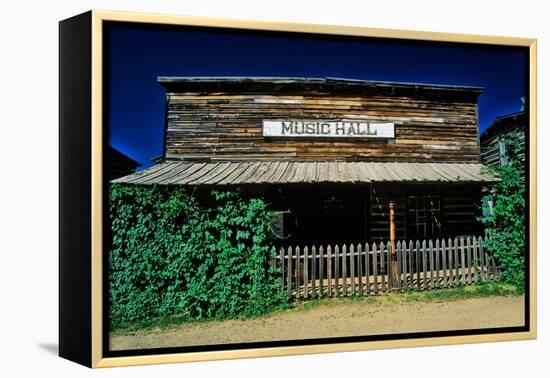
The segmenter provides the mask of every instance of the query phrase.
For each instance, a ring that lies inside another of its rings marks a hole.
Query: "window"
[[[440,197],[436,196],[409,196],[407,203],[407,234],[409,239],[428,239],[441,236]]]
[[[507,156],[506,145],[504,141],[503,140],[499,140],[498,142],[499,146],[499,150],[500,162],[501,166],[507,165],[509,162],[509,157]]]
[[[487,195],[482,198],[482,211],[483,217],[489,217],[493,216],[493,198],[491,195]]]

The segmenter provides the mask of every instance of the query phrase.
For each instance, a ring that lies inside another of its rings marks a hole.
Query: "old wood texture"
[[[304,288],[304,298],[308,300],[308,295],[309,291],[308,287],[309,279],[308,269],[309,265],[309,250],[307,246],[306,246],[303,251],[304,251],[304,267],[303,272],[304,272],[303,276]]]
[[[456,285],[460,284],[460,280],[459,271],[460,261],[458,257],[459,255],[459,247],[458,240],[455,236],[453,247],[453,251],[454,271],[454,278],[453,280]]]
[[[435,287],[435,276],[434,259],[435,251],[434,249],[432,240],[429,240],[428,247],[429,265],[430,285],[430,289],[434,289]]]
[[[374,282],[373,289],[375,294],[379,293],[378,272],[378,263],[379,259],[378,257],[379,251],[376,245],[376,243],[373,243],[371,252],[372,256],[372,262]]]
[[[303,274],[303,266],[300,261],[300,252],[301,252],[299,247],[296,247],[295,252],[295,272],[294,276],[295,280],[295,285],[297,296],[297,298],[300,298],[300,279]]]
[[[363,295],[365,291],[364,292],[363,274],[364,270],[363,269],[363,258],[362,245],[359,243],[357,246],[357,256],[358,284],[357,291],[358,291],[357,295]]]
[[[525,136],[527,128],[527,115],[525,111],[520,112],[498,117],[486,128],[480,136],[480,146],[481,158],[483,162],[489,165],[496,166],[506,163],[506,154],[505,137],[516,136],[521,145],[525,146]],[[524,156],[520,156],[520,160],[524,161]]]
[[[447,287],[448,285],[448,268],[447,261],[448,252],[447,245],[445,239],[441,239],[441,254],[442,272],[443,276],[442,277],[442,284],[441,282],[442,287]]]
[[[466,266],[465,251],[464,239],[460,237],[460,271],[461,269],[460,282],[463,285],[467,284],[466,283],[466,279],[465,270]]]
[[[312,279],[311,277],[312,283],[312,297],[316,297],[317,295],[317,263],[318,259],[317,258],[316,247],[312,245],[311,253],[312,251],[311,267],[311,271]]]
[[[486,275],[486,273],[484,268],[486,265],[486,258],[484,250],[483,241],[483,240],[480,236],[478,239],[479,252],[480,256],[480,267],[481,265],[480,271],[481,279],[485,281]]]
[[[368,296],[371,292],[370,287],[370,282],[371,270],[370,268],[372,259],[371,258],[371,254],[370,250],[369,245],[367,242],[365,245],[365,266],[364,270],[365,274],[365,289],[364,293]]]
[[[285,263],[284,249],[281,246],[279,253],[280,265],[282,277],[281,275],[281,290],[284,290],[285,284],[285,264],[288,269],[288,262],[286,265]]]
[[[321,297],[324,296],[324,282],[325,272],[324,268],[325,264],[324,262],[325,260],[324,255],[325,257],[323,245],[322,247],[321,245],[319,248],[319,255],[320,259],[319,264],[319,294]]]
[[[202,160],[358,160],[383,161],[479,162],[479,152],[476,104],[481,88],[393,83],[379,83],[355,80],[276,78],[271,79],[245,78],[159,78],[160,83],[166,88],[167,113],[165,159]],[[371,122],[393,122],[395,126],[395,139],[378,141],[364,140],[329,141],[325,140],[293,140],[262,137],[262,120],[285,120],[367,120]]]
[[[386,275],[388,272],[386,262],[386,252],[384,243],[380,243],[380,273],[381,273],[380,277],[381,289],[383,292],[386,291]]]
[[[345,244],[342,248],[342,286],[343,296],[347,296],[348,294],[348,263],[348,257],[347,248]]]
[[[479,234],[480,226],[476,219],[481,214],[477,205],[481,196],[481,187],[475,184],[449,185],[420,185],[408,187],[406,191],[400,185],[383,185],[379,183],[372,183],[368,205],[369,236],[372,241],[387,240],[390,228],[389,201],[394,200],[395,204],[394,216],[396,239],[413,239],[433,238],[438,236],[471,235]],[[417,223],[415,211],[409,202],[411,197],[422,198],[428,198],[434,205],[429,208],[442,216],[435,217],[440,223],[434,225],[435,236],[418,232],[430,228]],[[427,166],[431,164],[423,164]]]
[[[293,251],[291,247],[288,247],[287,253],[286,258],[287,256],[287,268],[288,266],[287,273],[287,290],[290,295],[292,292],[292,275],[294,271],[293,268],[293,262],[292,264],[293,255],[292,257]]]
[[[414,247],[413,242],[414,241],[410,240],[408,246],[408,258],[409,266],[408,268],[409,272],[409,276],[408,287],[413,288],[414,283],[413,276],[414,272],[415,272],[413,268],[414,266],[413,264],[415,255],[414,254]]]
[[[454,283],[453,276],[454,278],[453,271],[453,266],[454,262],[453,257],[453,251],[454,249],[453,244],[451,239],[449,238],[447,243],[448,251],[447,255],[448,257],[449,277],[448,281],[448,285],[452,287],[453,285],[454,287]]]
[[[394,288],[394,283],[391,282],[393,277],[395,276],[393,269],[391,253],[391,245],[390,241],[388,241],[385,246],[385,250],[387,254],[386,263],[386,278],[387,276],[386,285],[386,291],[389,291],[388,292]]]
[[[111,181],[117,183],[148,185],[160,184],[165,185],[222,185],[267,184],[334,183],[393,183],[397,182],[408,183],[487,183],[496,181],[496,177],[488,172],[484,172],[482,164],[472,163],[451,163],[375,162],[356,162],[334,161],[329,162],[271,161],[215,162],[209,163],[182,161],[166,161],[146,169]]]
[[[435,267],[435,287],[438,288],[440,287],[440,256],[441,252],[439,239],[437,239],[435,243],[435,250],[434,248],[435,255],[435,259],[434,263]]]
[[[392,267],[390,256],[391,250],[390,242],[360,245],[344,245],[327,246],[325,255],[323,247],[297,247],[279,250],[279,256],[275,258],[282,268],[282,289],[295,299],[305,300],[312,298],[328,296],[337,297],[346,297],[350,295],[367,295],[384,293],[396,290],[432,290],[459,285],[470,285],[482,280],[483,274],[486,280],[498,280],[498,269],[493,258],[476,258],[475,269],[479,270],[479,274],[473,273],[474,263],[467,256],[483,256],[483,239],[479,238],[470,239],[457,238],[445,240],[440,239],[417,242],[396,241],[398,279],[395,283],[391,283]],[[460,258],[454,258],[454,251]],[[326,266],[327,270],[316,268]],[[386,254],[383,264],[381,258]],[[329,288],[324,292],[323,287]]]
[[[397,242],[397,251],[396,249],[397,257],[397,263],[396,265],[398,270],[397,275],[397,289],[401,289],[405,285],[406,267],[406,263],[403,251],[402,252],[402,247],[400,242]]]
[[[421,290],[421,282],[422,282],[420,278],[421,268],[421,252],[420,241],[416,240],[415,256],[416,266],[416,278],[417,288]]]
[[[350,294],[353,296],[357,295],[356,294],[356,283],[355,262],[356,258],[355,256],[355,252],[354,245],[352,244],[349,251],[350,253],[350,268],[351,286],[350,290],[351,290]]]
[[[328,295],[329,297],[333,296],[332,283],[332,276],[333,278],[332,269],[332,250],[330,244],[327,248],[327,267]]]
[[[469,236],[466,240],[466,254],[467,274],[467,283],[470,284],[472,283],[472,251],[471,240]]]
[[[335,296],[340,296],[340,274],[340,254],[339,247],[337,244],[334,248],[335,269],[334,270],[334,282]]]
[[[473,246],[473,256],[474,262],[473,260],[474,267],[473,265],[474,282],[478,282],[478,271],[480,267],[480,258],[479,256],[480,252],[477,243],[477,238],[474,237],[472,240]]]
[[[408,244],[404,241],[401,242],[402,248],[401,246],[402,260],[402,275],[403,273],[402,289],[407,289],[411,286],[410,281],[412,281],[412,271],[408,269],[410,268],[409,261],[410,261],[412,257],[411,252],[407,250]]]

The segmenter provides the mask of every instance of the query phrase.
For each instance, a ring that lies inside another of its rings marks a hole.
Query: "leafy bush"
[[[492,187],[494,204],[492,216],[479,218],[485,226],[485,233],[490,239],[485,242],[485,246],[490,254],[494,256],[499,267],[502,281],[523,288],[525,283],[525,246],[526,234],[525,223],[526,217],[525,192],[525,180],[524,169],[520,157],[525,152],[517,137],[510,137],[505,140],[510,163],[496,168],[496,172],[501,179]]]
[[[288,298],[280,289],[280,267],[268,263],[276,256],[267,243],[270,221],[266,204],[260,199],[245,199],[237,192],[212,192],[208,202],[215,205],[205,209],[194,194],[177,187],[153,187],[113,184],[110,188],[109,204],[112,242],[109,257],[110,311],[111,327],[117,328],[129,325],[133,322],[178,314],[187,316],[191,319],[226,318],[257,315],[287,306]]]

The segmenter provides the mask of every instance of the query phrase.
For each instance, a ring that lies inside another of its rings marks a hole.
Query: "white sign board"
[[[382,123],[359,121],[350,120],[332,121],[310,120],[263,120],[263,137],[306,138],[395,138],[394,123]]]

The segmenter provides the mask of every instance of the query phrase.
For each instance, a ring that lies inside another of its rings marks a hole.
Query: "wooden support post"
[[[396,252],[396,245],[395,238],[396,240],[395,231],[395,202],[390,200],[389,204],[390,226],[390,233],[391,255],[391,268],[389,273],[390,275],[389,280],[390,290],[397,287],[398,272],[398,268]]]

